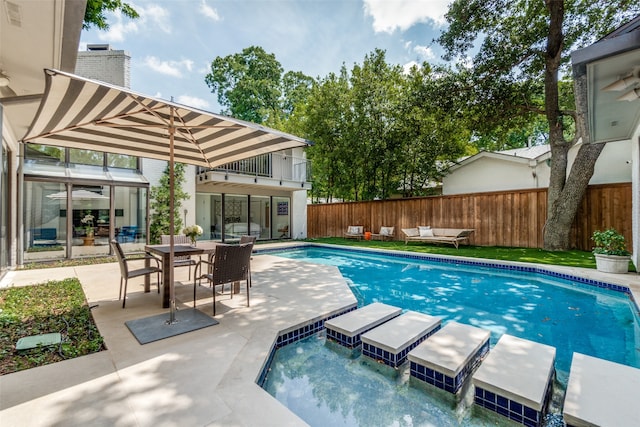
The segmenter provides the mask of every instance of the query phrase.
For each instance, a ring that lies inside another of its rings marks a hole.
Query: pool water
[[[573,351],[640,368],[640,323],[635,305],[626,294],[544,275],[495,269],[488,267],[460,265],[346,250],[310,247],[280,252],[278,256],[337,266],[349,284],[360,306],[378,302],[441,317],[444,324],[451,320],[491,330],[491,346],[495,345],[501,335],[505,333],[555,347],[557,379],[561,387],[566,386]],[[461,425],[495,425],[496,420],[479,417],[472,405],[457,405],[430,388],[427,393],[409,382],[402,372],[371,366],[371,362],[357,353],[339,349],[337,345],[326,341],[323,333],[276,350],[264,388],[311,425]]]

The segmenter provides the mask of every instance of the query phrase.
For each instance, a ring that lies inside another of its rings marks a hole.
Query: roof
[[[544,145],[540,145],[506,150],[494,152],[486,151],[482,151],[472,156],[462,159],[456,164],[449,168],[449,172],[455,170],[463,166],[483,158],[490,158],[505,161],[529,164],[532,160],[537,162],[545,160],[551,155],[549,144]]]

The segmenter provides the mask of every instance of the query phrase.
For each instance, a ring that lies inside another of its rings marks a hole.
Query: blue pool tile
[[[522,415],[523,411],[523,405],[518,402],[511,400],[510,403],[510,410],[514,413]]]

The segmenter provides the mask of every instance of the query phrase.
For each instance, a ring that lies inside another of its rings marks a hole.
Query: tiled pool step
[[[376,302],[326,321],[325,324],[327,338],[334,340],[346,347],[351,348],[358,347],[361,343],[361,335],[364,333],[401,314],[402,309],[400,308],[381,303]]]
[[[504,334],[497,343],[472,377],[475,388],[474,403],[524,425],[537,427],[542,425],[547,405],[551,392],[551,387],[554,374],[554,364],[556,348]]]
[[[405,362],[410,351],[441,328],[441,322],[440,318],[412,311],[408,311],[403,314],[394,318],[383,324],[361,335],[362,347],[362,354],[395,368],[399,366]]]
[[[410,375],[415,378],[454,394],[460,390],[465,381],[482,360],[489,350],[490,344],[490,331],[452,321],[448,323],[427,340],[422,343],[412,350],[408,355],[410,363]]]
[[[640,389],[640,369],[592,357],[574,352],[572,361],[563,410],[565,423],[569,426],[576,427],[592,426],[611,427],[640,425],[640,407],[637,396]]]

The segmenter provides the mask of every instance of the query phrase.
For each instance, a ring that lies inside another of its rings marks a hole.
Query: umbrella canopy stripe
[[[112,85],[53,70],[47,70],[45,95],[35,120],[22,141],[28,142],[118,153],[169,161],[169,144],[173,143],[175,161],[207,167],[212,167],[265,153],[309,145],[306,140],[255,124],[195,109],[182,105],[146,96]],[[169,137],[169,126],[172,117],[174,121],[174,133],[172,142]]]

